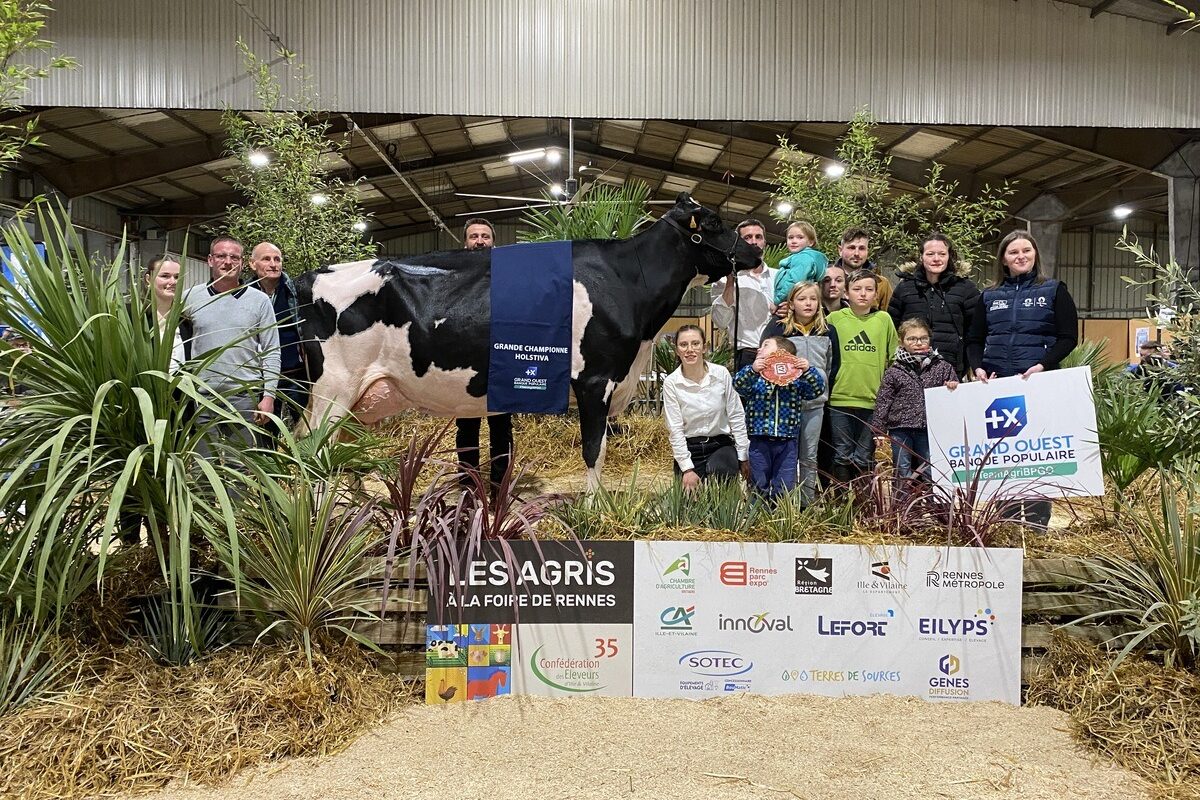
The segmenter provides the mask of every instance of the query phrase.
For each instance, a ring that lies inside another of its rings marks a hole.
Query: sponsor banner
[[[958,548],[870,548],[840,545],[638,542],[635,550],[634,695],[662,697],[707,697],[740,691],[834,695],[888,693],[942,700],[998,700],[1019,704],[1020,676],[1021,550]],[[957,666],[951,674],[938,667],[948,655]]]
[[[631,623],[633,618],[633,542],[601,541],[577,543],[558,541],[487,542],[473,560],[461,562],[457,575],[441,574],[446,591],[430,593],[430,621],[447,624],[478,623],[536,623],[563,624]]]
[[[1104,494],[1090,369],[1081,367],[1034,374],[1027,380],[1014,377],[961,384],[953,393],[942,386],[925,391],[932,472],[936,482],[949,490],[978,482],[980,500],[999,495],[1007,497],[1096,496]]]
[[[516,690],[518,694],[558,697],[595,695],[629,697],[633,692],[632,624],[545,625],[541,624],[520,624],[517,628]]]

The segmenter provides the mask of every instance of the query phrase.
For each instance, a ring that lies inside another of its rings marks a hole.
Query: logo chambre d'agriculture
[[[1025,395],[996,398],[985,410],[984,417],[987,439],[1000,439],[1014,436],[1026,427],[1028,423],[1027,409]]]
[[[691,558],[690,553],[684,553],[673,560],[662,570],[660,579],[655,585],[656,589],[682,592],[690,594],[695,592],[696,580],[690,576],[691,566]]]

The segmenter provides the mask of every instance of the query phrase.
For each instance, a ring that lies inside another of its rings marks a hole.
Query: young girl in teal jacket
[[[794,285],[805,281],[820,284],[825,275],[829,259],[817,248],[817,238],[815,228],[805,220],[790,224],[786,232],[786,245],[790,253],[780,261],[774,284],[774,301],[777,306],[783,302]]]

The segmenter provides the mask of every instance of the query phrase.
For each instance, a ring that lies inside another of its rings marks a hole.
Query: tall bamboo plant
[[[8,325],[24,344],[0,341],[0,476],[0,580],[4,580],[1,600],[10,612],[40,622],[57,622],[70,602],[112,566],[114,537],[121,519],[144,517],[168,593],[164,609],[171,625],[199,647],[191,588],[193,543],[215,529],[237,543],[227,484],[240,478],[236,466],[200,457],[207,424],[246,425],[228,403],[205,392],[192,365],[171,371],[171,350],[181,311],[177,302],[160,334],[145,292],[135,290],[127,297],[122,290],[123,246],[111,262],[93,264],[66,214],[43,203],[34,210],[44,241],[44,253],[23,226],[13,225],[3,231],[13,278],[0,278],[0,323]],[[207,410],[213,422],[202,424],[194,410]]]

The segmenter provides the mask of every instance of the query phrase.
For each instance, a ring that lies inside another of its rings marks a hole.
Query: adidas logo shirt
[[[827,318],[828,324],[836,329],[840,348],[841,364],[830,395],[829,405],[873,409],[884,372],[892,359],[898,345],[898,338],[894,324],[889,314],[874,310],[865,317],[858,317],[848,307],[832,313]]]

